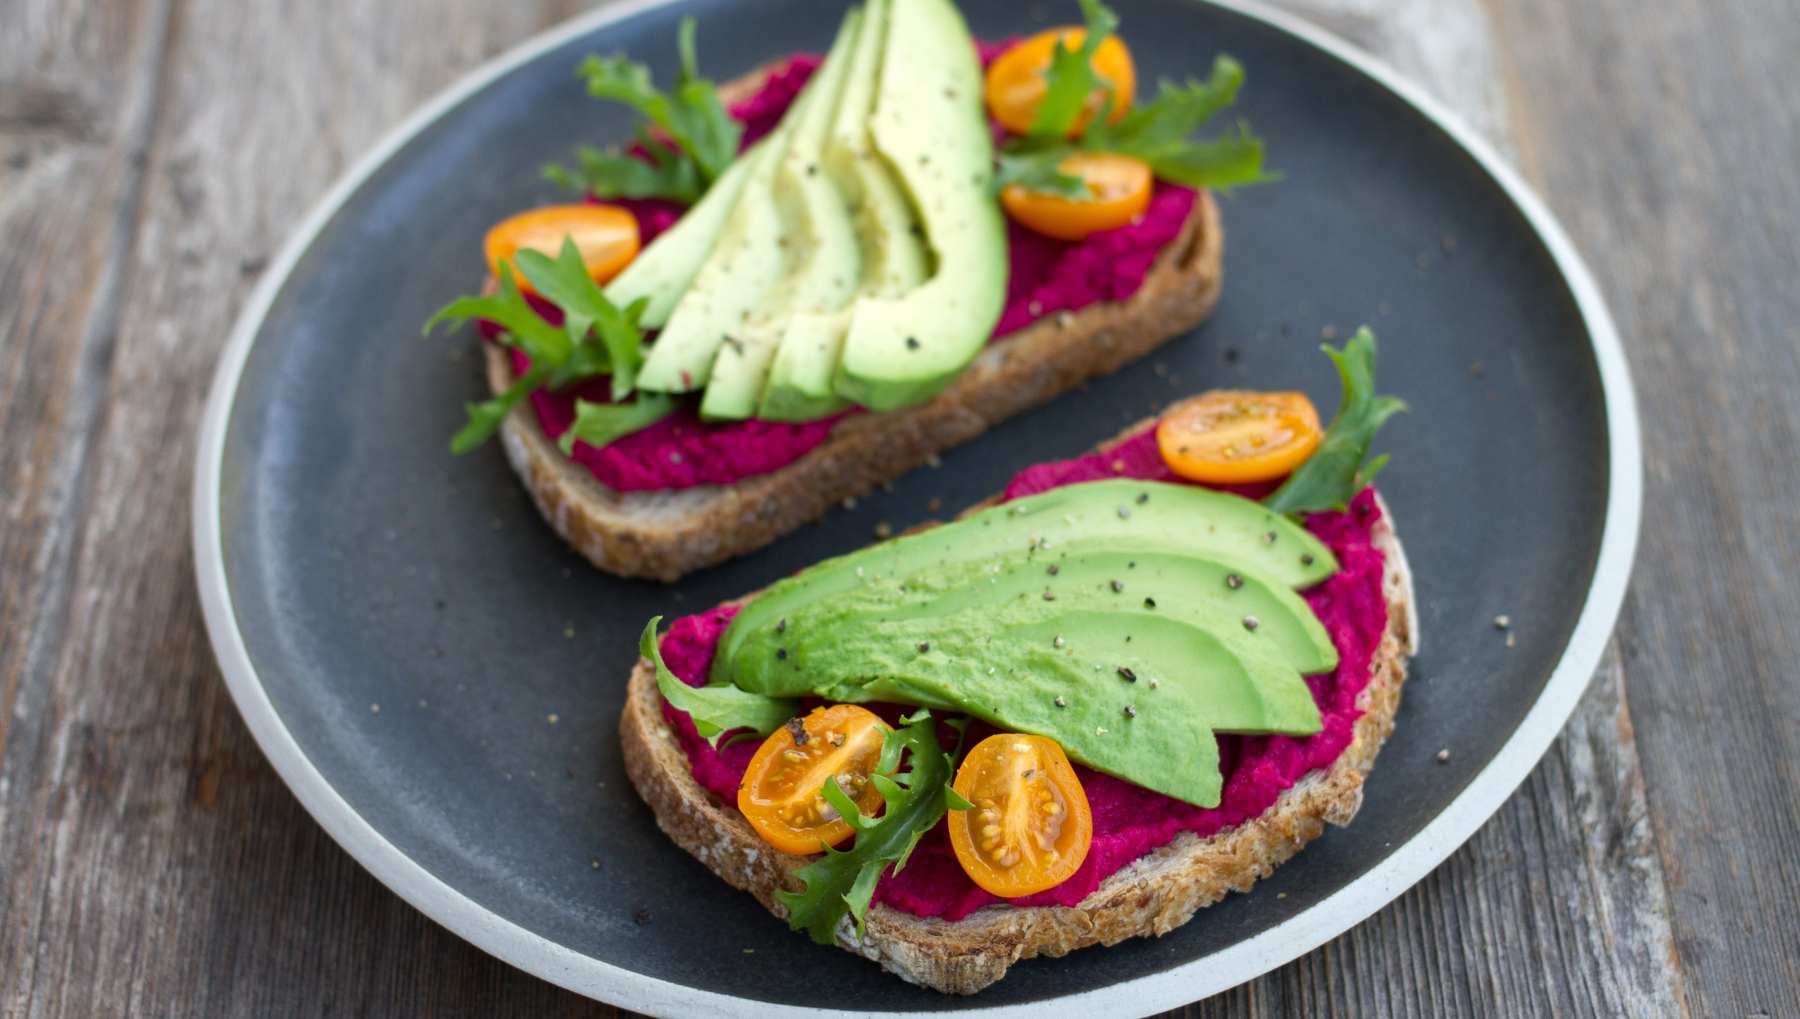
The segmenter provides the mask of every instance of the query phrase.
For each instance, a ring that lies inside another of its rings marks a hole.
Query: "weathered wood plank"
[[[1651,7],[1615,0],[1573,5],[1530,0],[1492,6],[1510,54],[1528,164],[1586,252],[1613,300],[1645,409],[1649,507],[1633,590],[1622,624],[1624,660],[1656,844],[1668,877],[1670,914],[1691,1008],[1698,1015],[1788,1014],[1800,999],[1800,926],[1790,919],[1800,888],[1800,775],[1800,689],[1790,672],[1800,648],[1800,587],[1790,575],[1800,551],[1794,444],[1800,420],[1792,394],[1799,383],[1800,241],[1793,230],[1800,187],[1800,121],[1796,117],[1800,18],[1782,1],[1718,5],[1682,0]]]
[[[0,306],[0,435],[0,641],[0,931],[0,1013],[21,1014],[58,980],[59,960],[37,948],[49,934],[43,915],[71,889],[54,856],[48,821],[66,802],[37,764],[66,734],[54,716],[60,692],[54,684],[55,662],[70,641],[73,598],[68,568],[87,530],[97,427],[104,417],[130,246],[138,225],[144,153],[152,135],[166,35],[166,3],[115,3],[83,10],[46,4],[8,13],[0,41]]]

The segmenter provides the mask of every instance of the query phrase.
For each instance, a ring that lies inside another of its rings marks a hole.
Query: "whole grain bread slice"
[[[1388,610],[1387,628],[1371,662],[1371,680],[1357,700],[1362,713],[1351,743],[1330,768],[1309,771],[1261,815],[1203,839],[1187,833],[1111,875],[1075,907],[1017,907],[994,903],[958,921],[918,917],[877,903],[868,913],[865,934],[858,939],[848,917],[838,926],[837,943],[909,981],[944,992],[970,994],[1000,979],[1014,962],[1040,955],[1060,956],[1080,947],[1169,932],[1230,891],[1245,891],[1323,832],[1325,824],[1347,825],[1360,808],[1365,778],[1394,724],[1409,657],[1416,652],[1418,629],[1410,571],[1385,506],[1373,536],[1385,559],[1383,584]],[[731,885],[752,894],[778,917],[786,915],[774,892],[801,887],[791,874],[810,859],[773,850],[757,835],[733,804],[724,803],[694,780],[689,762],[664,716],[651,664],[640,658],[631,675],[619,728],[628,776],[668,836]],[[1120,439],[1150,425],[1148,420],[1125,430]]]
[[[1200,193],[1178,237],[1161,253],[1132,298],[1050,315],[986,347],[952,385],[929,402],[895,412],[854,414],[837,424],[826,441],[786,467],[729,485],[646,492],[620,492],[598,482],[587,469],[562,455],[540,427],[531,408],[522,402],[504,420],[500,432],[506,455],[551,527],[597,567],[617,575],[666,581],[757,549],[823,514],[833,506],[924,464],[939,452],[973,438],[1002,421],[1045,402],[1087,380],[1111,372],[1201,323],[1213,310],[1221,291],[1223,242],[1218,208],[1210,193]],[[516,379],[504,350],[487,346],[487,380],[496,395]],[[719,88],[728,104],[753,93],[772,70],[767,67]]]

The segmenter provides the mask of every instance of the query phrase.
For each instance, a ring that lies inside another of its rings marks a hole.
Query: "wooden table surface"
[[[0,779],[0,1012],[7,1016],[431,1014],[526,1015],[611,1013],[483,955],[387,892],[320,831],[267,765],[225,694],[202,627],[188,551],[189,491],[202,398],[231,322],[274,249],[345,166],[418,104],[476,64],[585,6],[573,0],[308,0],[11,0],[0,9]],[[1800,409],[1800,17],[1791,0],[1489,0],[1293,0],[1289,5],[1385,57],[1470,118],[1540,189],[1591,261],[1618,317],[1645,416],[1648,496],[1635,579],[1607,660],[1565,733],[1507,805],[1435,873],[1361,926],[1275,973],[1186,1010],[1191,1014],[1800,1016],[1800,583]]]

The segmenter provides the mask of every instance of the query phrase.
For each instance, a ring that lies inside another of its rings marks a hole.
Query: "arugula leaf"
[[[654,424],[674,411],[676,403],[672,396],[645,392],[638,395],[634,401],[618,403],[597,403],[577,398],[575,422],[558,438],[558,446],[565,456],[572,455],[575,441],[579,440],[597,448]]]
[[[1375,396],[1376,338],[1365,325],[1338,350],[1322,344],[1322,350],[1337,366],[1343,393],[1339,407],[1317,450],[1263,503],[1270,509],[1289,514],[1332,509],[1343,510],[1355,494],[1368,484],[1389,459],[1383,455],[1364,465],[1374,434],[1388,418],[1409,408],[1397,396]]]
[[[1063,172],[1058,164],[1074,151],[1066,145],[1036,146],[1021,144],[1016,147],[1003,148],[997,155],[996,189],[1004,189],[1007,185],[1017,184],[1030,191],[1080,200],[1090,198],[1088,186],[1081,177]]]
[[[553,260],[535,250],[520,250],[513,259],[538,293],[564,311],[564,324],[558,327],[545,320],[520,292],[508,262],[502,262],[494,294],[458,298],[429,318],[423,330],[429,335],[440,322],[458,325],[475,318],[490,321],[502,327],[499,343],[525,351],[532,367],[503,393],[488,400],[466,405],[467,422],[452,439],[451,448],[457,455],[472,450],[491,437],[511,408],[540,387],[555,389],[583,379],[610,374],[613,399],[621,400],[631,392],[643,360],[642,335],[637,324],[648,301],[641,299],[622,310],[608,300],[589,275],[574,242],[566,237],[558,259]],[[577,400],[577,421],[562,439],[566,454],[577,437],[596,445],[652,424],[673,410],[673,401],[661,397],[641,399],[631,404],[590,404]]]
[[[1179,142],[1233,104],[1246,76],[1242,65],[1228,54],[1217,57],[1206,81],[1190,80],[1183,84],[1162,80],[1156,99],[1132,109],[1114,125],[1101,118],[1090,126],[1086,134],[1088,142],[1095,145],[1138,144],[1149,146]]]
[[[674,126],[666,126],[671,134],[699,163],[709,183],[719,177],[737,156],[743,128],[730,117],[718,97],[712,82],[699,74],[696,46],[696,21],[692,16],[683,18],[678,27],[678,47],[681,64],[675,95]]]
[[[660,198],[692,205],[704,193],[705,185],[697,165],[657,140],[642,146],[649,159],[635,155],[605,151],[589,146],[581,146],[576,153],[577,167],[573,170],[557,165],[545,166],[543,176],[552,183],[603,199],[625,198],[629,199]]]
[[[577,69],[592,97],[628,105],[646,117],[649,130],[641,125],[636,134],[643,156],[584,147],[577,150],[578,168],[545,167],[546,179],[603,197],[662,198],[693,204],[735,159],[743,128],[727,114],[712,82],[699,74],[695,47],[695,21],[684,17],[677,34],[681,66],[674,90],[666,93],[656,88],[647,66],[621,55],[587,57]]]
[[[503,329],[513,345],[525,351],[535,363],[561,363],[569,358],[572,346],[564,331],[544,320],[519,291],[508,264],[502,262],[496,291],[492,294],[458,298],[435,313],[424,325],[423,333],[428,336],[440,322],[455,327],[475,318],[492,321]]]
[[[1067,48],[1059,38],[1052,50],[1052,64],[1045,73],[1046,91],[1028,133],[1034,137],[1063,138],[1078,119],[1090,96],[1095,90],[1114,91],[1113,83],[1104,80],[1093,70],[1092,59],[1105,38],[1114,32],[1118,24],[1117,15],[1097,0],[1079,0],[1085,23],[1085,33],[1080,49]]]
[[[1007,140],[998,155],[997,189],[1016,184],[1028,190],[1078,200],[1092,197],[1084,180],[1061,170],[1062,161],[1080,152],[1116,153],[1144,160],[1157,177],[1178,184],[1222,190],[1276,179],[1263,169],[1264,145],[1242,121],[1215,139],[1193,139],[1193,133],[1234,103],[1245,78],[1242,65],[1227,55],[1217,57],[1208,78],[1181,83],[1162,81],[1155,99],[1136,105],[1115,123],[1109,123],[1111,96],[1101,115],[1093,117],[1076,139],[1065,137],[1094,89],[1108,87],[1092,69],[1091,57],[1104,35],[1117,27],[1118,19],[1096,0],[1081,0],[1087,32],[1079,51],[1057,45],[1046,78],[1047,92],[1028,135]]]
[[[950,787],[957,747],[946,753],[937,739],[936,723],[923,708],[887,734],[871,781],[886,804],[878,819],[868,819],[831,778],[821,792],[858,833],[852,848],[843,852],[826,847],[826,855],[794,873],[804,884],[803,892],[778,891],[775,896],[788,909],[790,928],[807,931],[817,943],[832,943],[839,920],[848,912],[855,920],[858,936],[864,934],[867,914],[877,882],[884,872],[901,870],[918,842],[950,809],[969,809],[969,804]],[[904,753],[907,768],[897,772]]]
[[[595,333],[611,371],[613,400],[620,400],[634,388],[639,367],[643,361],[641,334],[635,322],[644,304],[621,310],[611,302],[592,278],[573,239],[565,236],[559,256],[554,261],[536,250],[522,249],[513,258],[535,290],[564,311],[564,328],[574,350],[588,343],[590,329]]]
[[[658,615],[649,621],[640,638],[640,655],[653,663],[660,694],[674,707],[690,715],[699,734],[715,746],[727,731],[746,728],[765,737],[796,714],[797,702],[747,692],[726,683],[691,688],[668,669],[663,661],[657,639],[657,629],[662,618]]]
[[[474,318],[492,321],[503,328],[502,342],[525,351],[533,366],[503,393],[484,401],[465,404],[467,422],[451,439],[451,451],[458,455],[474,449],[490,438],[513,407],[541,386],[555,383],[559,367],[578,366],[589,376],[611,370],[604,348],[577,357],[578,348],[563,330],[545,321],[520,293],[508,266],[502,263],[497,288],[493,294],[459,298],[438,311],[426,323],[423,330],[428,336],[439,323],[446,322],[454,327]]]
[[[539,386],[548,375],[547,371],[534,368],[515,381],[513,385],[501,394],[488,400],[465,404],[467,423],[452,437],[451,452],[460,455],[479,446],[492,436],[511,409]]]

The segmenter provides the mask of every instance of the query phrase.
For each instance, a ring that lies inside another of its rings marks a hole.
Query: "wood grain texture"
[[[1783,0],[1717,5],[1681,0],[1645,7],[1620,0],[1578,4],[1529,0],[1492,5],[1513,59],[1510,94],[1533,115],[1521,120],[1523,161],[1594,261],[1620,323],[1646,414],[1648,505],[1639,561],[1619,632],[1656,848],[1666,875],[1678,965],[1694,1015],[1787,1015],[1800,1008],[1800,925],[1792,916],[1800,888],[1800,694],[1791,669],[1800,651],[1800,587],[1791,573],[1800,559],[1800,480],[1794,452],[1800,417],[1793,395],[1800,382],[1800,233],[1800,79],[1791,56],[1800,50],[1800,16]]]
[[[275,777],[230,705],[204,637],[187,561],[187,492],[200,402],[229,325],[274,248],[343,167],[401,117],[474,64],[586,5],[569,0],[240,3],[235,0],[12,0],[0,24],[0,546],[0,1015],[607,1015],[613,1013],[487,958],[384,891],[319,830]],[[1379,53],[1459,110],[1522,165],[1589,254],[1619,317],[1647,415],[1651,504],[1638,574],[1616,647],[1574,720],[1519,793],[1446,865],[1364,925],[1269,976],[1185,1010],[1190,1015],[1785,1015],[1800,1001],[1800,785],[1800,689],[1781,667],[1796,659],[1796,465],[1800,243],[1800,105],[1800,23],[1784,0],[1733,3],[1523,0],[1293,0],[1290,6]]]

